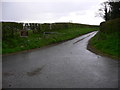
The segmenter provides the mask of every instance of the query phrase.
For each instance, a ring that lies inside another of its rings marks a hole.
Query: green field
[[[69,29],[54,30],[55,33],[51,34],[45,34],[45,35],[42,33],[35,33],[35,34],[31,31],[33,30],[29,30],[29,36],[27,37],[20,37],[19,33],[18,32],[15,38],[7,38],[7,39],[2,41],[2,53],[4,54],[17,52],[31,49],[35,48],[39,48],[45,46],[55,43],[56,43],[64,41],[75,38],[76,37],[87,33],[90,32],[97,30],[98,30],[99,27],[95,27],[91,26],[87,27],[83,26],[85,27],[74,28],[76,27],[67,28]]]

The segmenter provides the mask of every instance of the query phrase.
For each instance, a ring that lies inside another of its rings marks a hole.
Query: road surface
[[[97,32],[94,32],[87,34],[60,44],[43,48],[38,49],[27,52],[20,53],[12,55],[4,56],[3,57],[3,88],[117,88],[118,86],[118,62],[109,58],[97,55],[91,52],[86,49],[88,42],[89,39],[94,36]]]

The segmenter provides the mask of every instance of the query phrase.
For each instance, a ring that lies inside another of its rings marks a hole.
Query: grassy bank
[[[105,23],[101,26],[100,25],[100,29],[99,33],[94,36],[91,40],[91,45],[96,48],[99,52],[103,54],[113,58],[116,59],[120,59],[120,55],[119,51],[120,53],[120,47],[119,49],[120,43],[119,44],[120,40],[120,35],[119,37],[120,33],[119,28],[120,24],[119,26],[120,19],[115,19],[117,20],[112,20]]]
[[[114,33],[106,36],[106,35],[102,33],[102,36],[107,38],[105,39],[98,39],[99,35],[98,34],[94,36],[91,40],[91,42],[92,46],[96,48],[98,51],[99,52],[103,54],[101,55],[105,55],[111,57],[115,59],[118,59],[119,58],[120,60],[119,56],[120,58],[120,54],[119,51],[120,51],[118,47],[119,43],[119,38],[118,33]]]
[[[98,27],[93,27],[94,26],[90,27],[84,27],[74,28],[74,27],[72,28],[59,30],[53,31],[56,32],[52,34],[48,34],[44,35],[43,33],[34,33],[36,34],[32,33],[31,29],[29,32],[29,36],[25,38],[26,37],[20,37],[20,35],[19,34],[21,33],[18,33],[15,38],[8,38],[5,40],[3,40],[2,44],[3,48],[2,46],[2,52],[3,54],[12,53],[20,51],[27,50],[35,48],[39,48],[45,46],[55,43],[56,43],[67,40],[71,39],[76,37],[87,33],[90,32],[97,30],[98,30]]]

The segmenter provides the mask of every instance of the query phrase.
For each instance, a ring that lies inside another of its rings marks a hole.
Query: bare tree
[[[110,19],[120,18],[120,1],[118,0],[109,0],[107,1],[102,3],[101,6],[102,6],[99,10],[98,16],[102,17],[105,21],[112,20]]]
[[[105,19],[105,21],[108,21],[109,19],[109,15],[110,7],[109,9],[109,4],[106,0],[106,2],[104,2],[101,4],[102,6],[103,7],[99,9],[99,16]]]

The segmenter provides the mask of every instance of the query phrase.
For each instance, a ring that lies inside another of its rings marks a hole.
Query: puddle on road
[[[15,75],[13,73],[9,72],[3,72],[3,76],[10,76]]]
[[[29,76],[32,76],[40,74],[42,70],[44,67],[44,66],[41,67],[36,69],[30,72],[27,72],[28,77]]]
[[[88,37],[94,34],[95,33],[91,34],[79,40],[78,40],[72,44],[75,44],[79,42]]]

